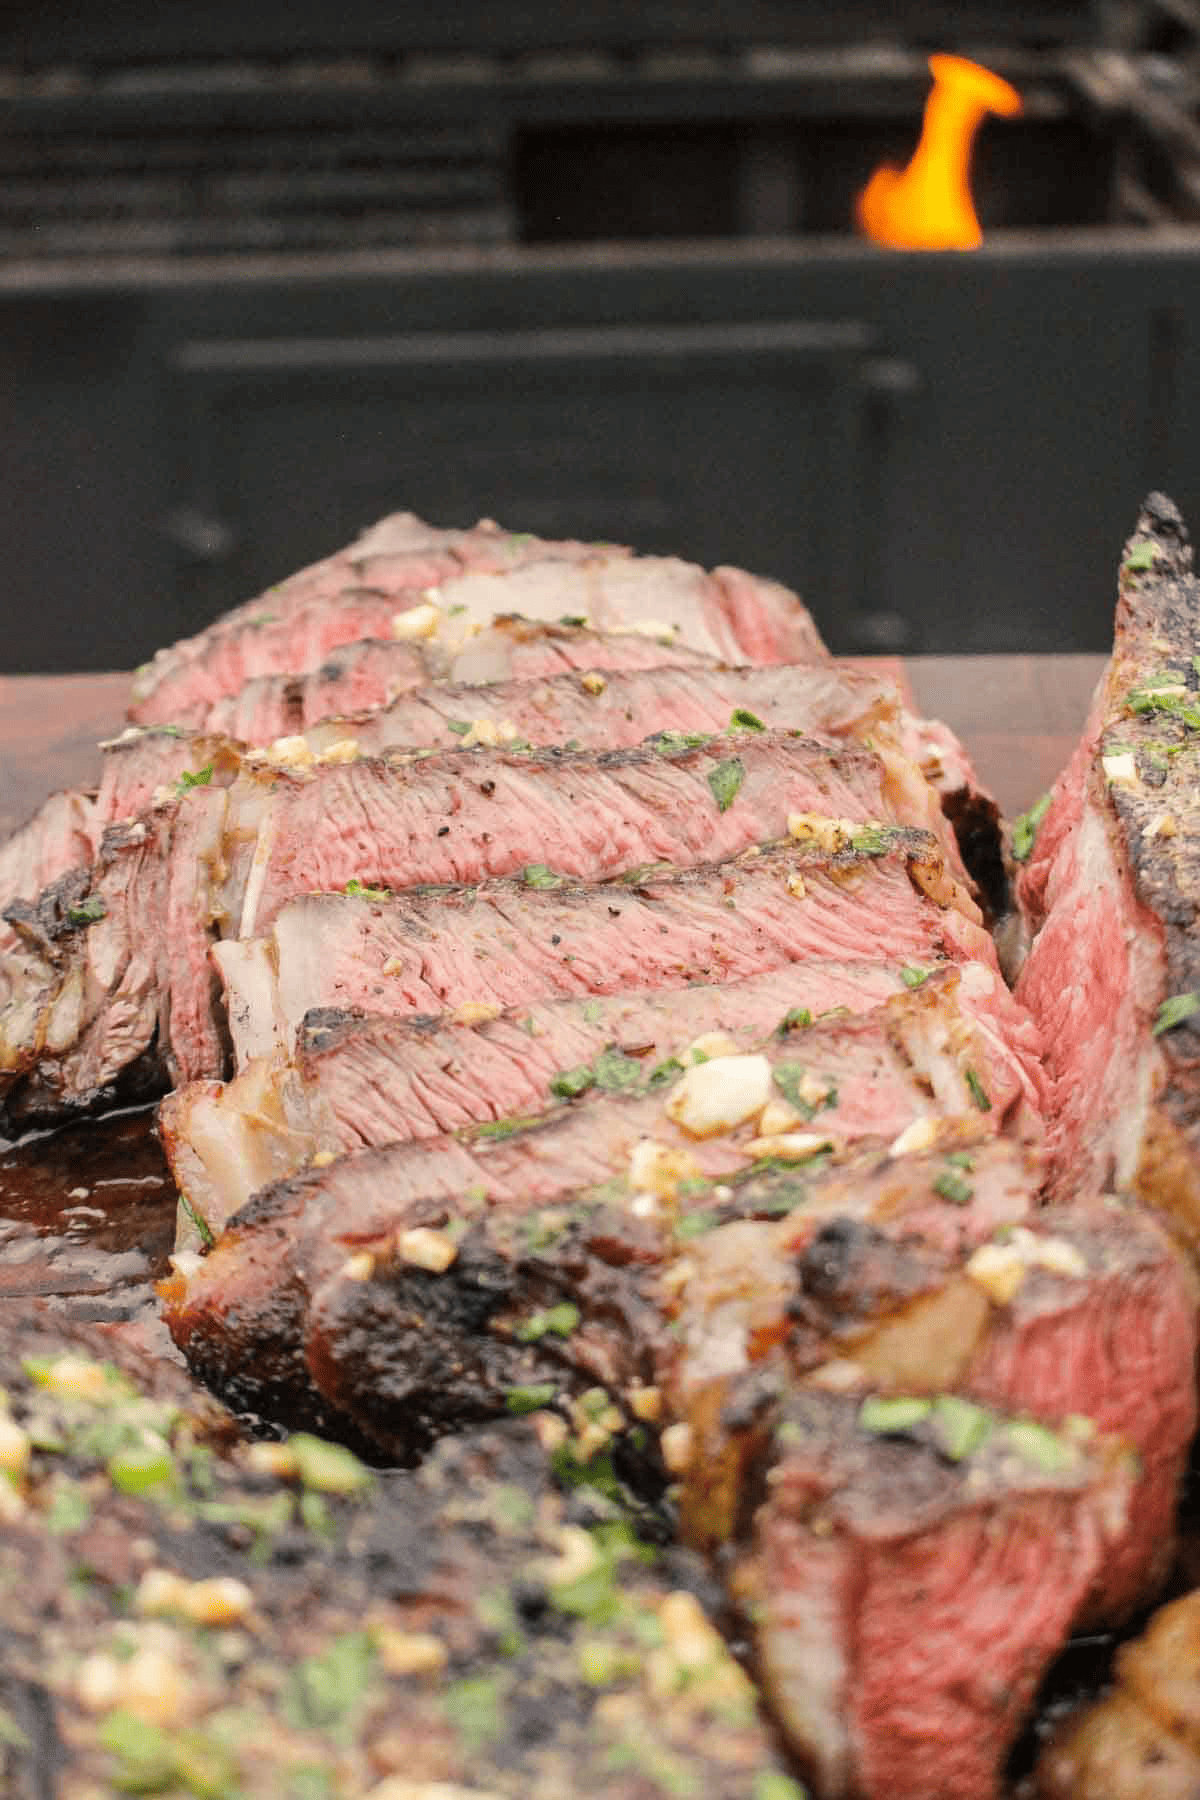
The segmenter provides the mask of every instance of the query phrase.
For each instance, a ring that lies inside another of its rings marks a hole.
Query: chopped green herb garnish
[[[856,852],[873,856],[885,855],[895,844],[902,834],[898,827],[870,823],[851,833],[849,841],[851,846]]]
[[[106,916],[107,910],[103,899],[95,894],[79,904],[68,908],[67,913],[68,923],[73,926],[83,927],[97,922]]]
[[[838,1089],[831,1081],[823,1094],[814,1101],[806,1097],[805,1088],[812,1092],[807,1069],[803,1063],[782,1062],[775,1065],[772,1071],[774,1081],[789,1104],[795,1108],[807,1119],[811,1120],[819,1111],[837,1106],[838,1101]]]
[[[65,1535],[82,1529],[89,1522],[91,1515],[91,1506],[86,1494],[78,1487],[63,1478],[58,1478],[55,1483],[51,1504],[45,1516],[46,1529],[54,1535]]]
[[[990,1112],[992,1108],[992,1103],[976,1071],[968,1065],[964,1070],[964,1079],[972,1100],[977,1109],[983,1112]]]
[[[17,1722],[5,1708],[0,1707],[0,1745],[6,1745],[18,1750],[30,1749],[29,1739]]]
[[[647,1085],[652,1088],[663,1085],[680,1077],[684,1072],[684,1065],[679,1058],[672,1056],[655,1065],[650,1072]]]
[[[1026,861],[1031,852],[1038,831],[1048,811],[1053,795],[1048,791],[1026,812],[1018,817],[1014,823],[1012,834],[1012,854],[1015,860],[1021,862]]]
[[[1132,544],[1123,566],[1126,571],[1137,573],[1147,571],[1154,566],[1157,556],[1157,547],[1151,540],[1139,540]]]
[[[778,1036],[786,1036],[791,1030],[810,1027],[813,1022],[813,1015],[810,1009],[806,1007],[793,1007],[783,1016],[777,1029]]]
[[[582,1017],[585,1023],[594,1024],[599,1023],[603,1015],[603,1008],[600,1000],[594,999],[585,1003],[582,1010]]]
[[[447,1687],[441,1697],[446,1715],[469,1751],[476,1753],[502,1734],[503,1724],[499,1678],[493,1675],[466,1677]]]
[[[313,1655],[303,1659],[290,1670],[282,1698],[282,1710],[289,1723],[299,1729],[312,1728],[329,1731],[344,1741],[352,1730],[372,1678],[376,1654],[371,1637],[366,1631],[352,1631],[335,1638]]]
[[[762,1770],[756,1776],[750,1800],[808,1800],[807,1790],[790,1776],[775,1770]]]
[[[288,1441],[288,1446],[296,1460],[297,1469],[303,1486],[320,1492],[345,1495],[361,1493],[373,1486],[373,1477],[369,1469],[350,1451],[343,1446],[305,1433],[295,1433]]]
[[[673,730],[664,730],[654,734],[645,741],[647,747],[663,755],[675,755],[684,751],[701,747],[712,741],[712,734],[701,732],[686,733]]]
[[[708,773],[707,780],[719,812],[724,813],[732,804],[744,782],[745,768],[740,758],[734,757],[719,762]]]
[[[550,1335],[566,1338],[578,1327],[580,1320],[579,1309],[573,1302],[562,1302],[555,1306],[535,1313],[518,1328],[515,1334],[519,1341],[529,1343],[540,1341],[544,1337]]]
[[[731,715],[729,727],[730,731],[745,730],[760,732],[767,730],[764,722],[756,715],[747,709],[738,707],[734,709]]]
[[[195,1230],[205,1248],[211,1248],[216,1242],[215,1236],[204,1217],[186,1193],[181,1191],[178,1197],[181,1210]]]
[[[522,1130],[541,1122],[540,1115],[527,1115],[482,1123],[469,1129],[469,1136],[480,1139],[499,1140],[505,1139]]]
[[[616,1046],[605,1049],[597,1056],[593,1065],[595,1084],[601,1091],[614,1092],[627,1090],[641,1083],[643,1077],[641,1064]]]
[[[1158,1008],[1152,1027],[1152,1036],[1157,1036],[1175,1027],[1194,1014],[1200,1009],[1200,995],[1194,992],[1187,992],[1166,998]]]
[[[863,1401],[858,1413],[858,1423],[861,1428],[879,1434],[901,1433],[909,1430],[926,1419],[932,1411],[933,1403],[931,1399],[907,1396],[873,1396]]]
[[[590,1066],[583,1066],[563,1071],[553,1077],[548,1085],[551,1094],[561,1098],[575,1098],[589,1089],[594,1083],[594,1075]]]
[[[943,1172],[937,1176],[933,1182],[933,1189],[938,1195],[952,1204],[962,1206],[969,1204],[973,1197],[973,1187],[959,1175],[949,1172]]]
[[[183,771],[179,777],[176,784],[178,792],[210,784],[215,765],[211,762],[197,771]]]
[[[906,988],[915,989],[924,983],[933,971],[916,965],[903,965],[900,970],[900,977]]]
[[[446,726],[448,730],[456,735],[463,736],[467,735],[472,728],[470,721],[457,719],[446,720]]]
[[[1024,1459],[1033,1463],[1042,1471],[1049,1474],[1061,1473],[1077,1461],[1077,1451],[1048,1427],[1031,1420],[1017,1420],[1009,1423],[1004,1431],[1007,1441]]]
[[[525,866],[521,873],[525,884],[535,889],[553,889],[562,885],[564,878],[555,873],[544,864],[534,863]]]
[[[545,1383],[510,1387],[505,1394],[505,1401],[508,1411],[520,1415],[537,1411],[551,1403],[556,1397],[557,1389],[553,1383]]]
[[[126,1446],[109,1458],[107,1472],[114,1485],[123,1492],[130,1494],[144,1494],[176,1482],[176,1466],[170,1447],[164,1442],[160,1441]]]
[[[586,628],[588,624],[587,615],[561,615],[558,622],[565,626],[575,628]]]
[[[948,1164],[956,1168],[962,1169],[969,1173],[974,1171],[975,1165],[975,1158],[970,1152],[960,1151],[946,1154],[945,1160]]]
[[[362,898],[372,901],[379,901],[386,900],[392,897],[392,891],[389,887],[367,885],[360,878],[353,878],[345,884],[343,891],[346,896]]]
[[[953,1461],[962,1461],[980,1448],[990,1434],[995,1422],[993,1415],[979,1405],[954,1395],[944,1395],[937,1398],[933,1405],[932,1421],[942,1452]]]
[[[712,1210],[698,1209],[679,1218],[674,1226],[674,1235],[678,1241],[688,1241],[706,1233],[718,1225],[721,1221],[719,1213]]]

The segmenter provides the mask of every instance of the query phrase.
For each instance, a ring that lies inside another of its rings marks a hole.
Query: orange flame
[[[935,53],[928,60],[935,84],[926,105],[921,139],[905,171],[886,164],[877,169],[857,199],[857,215],[860,226],[873,241],[903,248],[919,249],[976,248],[983,240],[969,189],[970,156],[975,135],[987,111],[1011,117],[1021,111],[1021,98],[1008,82],[983,67],[958,56]]]

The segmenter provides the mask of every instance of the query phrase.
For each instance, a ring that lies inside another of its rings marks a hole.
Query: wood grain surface
[[[889,660],[860,660],[864,666],[902,674],[921,711],[950,723],[971,752],[980,776],[1010,815],[1023,810],[1049,785],[1070,754],[1104,663],[1102,656],[1054,656],[927,657],[910,659],[902,668]],[[17,828],[55,788],[93,784],[99,765],[98,741],[120,733],[130,676],[117,673],[102,675],[0,677],[0,837]]]

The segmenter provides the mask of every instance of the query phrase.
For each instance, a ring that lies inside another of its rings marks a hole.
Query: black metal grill
[[[1190,425],[1200,400],[1200,5],[820,5],[784,0],[598,0],[586,9],[539,4],[265,0],[253,7],[136,0],[108,14],[60,0],[0,25],[0,407],[10,471],[0,490],[8,669],[125,666],[402,503],[447,523],[491,512],[525,528],[613,539],[766,569],[802,587],[836,649],[1093,649],[1108,640],[1110,566],[1141,493],[1158,485],[1200,514],[1200,452]],[[983,128],[974,182],[987,242],[973,257],[881,253],[852,236],[853,198],[878,160],[904,161],[914,142],[934,46],[976,54],[1021,89],[1024,116]]]

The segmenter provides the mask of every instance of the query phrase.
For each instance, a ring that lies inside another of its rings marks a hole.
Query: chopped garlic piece
[[[803,1123],[803,1116],[798,1110],[783,1100],[772,1098],[764,1109],[759,1121],[758,1129],[760,1136],[767,1137],[791,1131]]]
[[[372,1252],[363,1250],[350,1256],[342,1265],[341,1274],[344,1279],[356,1282],[366,1282],[372,1278],[376,1265],[376,1260]]]
[[[613,624],[609,629],[612,635],[638,635],[654,639],[671,638],[678,634],[679,626],[671,622],[649,618],[645,618],[622,623]]]
[[[489,748],[495,748],[499,741],[499,730],[495,722],[488,718],[482,717],[471,722],[470,729],[461,738],[462,748],[470,748],[482,745]]]
[[[606,689],[607,685],[606,678],[597,671],[590,671],[583,674],[581,678],[581,685],[585,691],[593,695],[598,695]]]
[[[311,747],[303,736],[293,735],[277,738],[266,749],[266,761],[273,766],[293,768],[308,767],[315,763],[316,757]]]
[[[788,835],[803,843],[812,845],[828,853],[834,853],[846,848],[856,828],[852,822],[813,813],[790,813],[787,818]]]
[[[1156,818],[1147,829],[1145,836],[1152,837],[1171,838],[1178,834],[1178,822],[1172,813],[1163,813]]]
[[[764,1054],[726,1056],[689,1068],[672,1091],[664,1106],[668,1116],[692,1136],[707,1137],[732,1130],[760,1114],[771,1097],[771,1067]]]
[[[711,1031],[702,1034],[692,1041],[681,1054],[680,1059],[684,1064],[693,1063],[739,1055],[742,1047],[728,1034],[721,1031]]]
[[[405,1632],[389,1627],[376,1627],[371,1635],[382,1666],[387,1673],[396,1676],[433,1673],[444,1667],[448,1660],[449,1653],[444,1643],[432,1633]]]
[[[498,1018],[503,1010],[499,1004],[480,1001],[468,1001],[455,1008],[449,1016],[453,1023],[469,1026],[473,1026]]]
[[[653,1386],[640,1387],[634,1386],[626,1391],[626,1400],[635,1417],[645,1422],[652,1423],[657,1421],[661,1414],[661,1397],[660,1390]]]
[[[652,1192],[643,1192],[634,1195],[629,1204],[629,1211],[632,1216],[639,1218],[657,1218],[661,1212],[661,1204],[658,1196]]]
[[[1076,1246],[1063,1239],[1051,1237],[1035,1239],[1037,1247],[1030,1257],[1032,1261],[1049,1272],[1076,1279],[1086,1276],[1087,1272],[1086,1260]]]
[[[21,1479],[28,1469],[31,1453],[30,1439],[25,1431],[13,1420],[0,1414],[0,1472],[14,1479]]]
[[[634,1147],[630,1155],[629,1176],[632,1187],[640,1194],[648,1193],[663,1199],[674,1198],[682,1181],[700,1178],[703,1172],[695,1159],[689,1152],[664,1145],[652,1139],[642,1139]]]
[[[358,740],[351,738],[341,738],[332,743],[318,755],[317,760],[320,764],[326,765],[350,763],[358,759],[359,751]]]
[[[415,640],[426,639],[434,635],[442,616],[438,606],[428,600],[420,605],[398,612],[393,616],[392,629],[394,638],[401,640]],[[432,594],[437,590],[426,590],[427,594]]]
[[[455,1243],[444,1232],[425,1227],[418,1227],[401,1232],[397,1240],[397,1251],[403,1261],[434,1273],[442,1273],[452,1265],[458,1253]]]
[[[1104,755],[1101,760],[1106,778],[1110,785],[1120,785],[1135,786],[1140,784],[1135,757],[1131,752]]]
[[[1017,1246],[1010,1244],[985,1244],[975,1251],[966,1264],[966,1273],[998,1305],[1008,1304],[1020,1288],[1027,1272],[1027,1266]]]
[[[386,959],[381,966],[381,973],[388,976],[394,976],[402,973],[405,965],[404,959],[398,956],[393,956]]]
[[[794,872],[787,877],[786,886],[789,893],[795,897],[800,898],[806,897],[807,889],[802,876],[798,872]]]
[[[939,1134],[939,1122],[931,1117],[916,1118],[896,1136],[890,1145],[888,1153],[892,1158],[927,1150],[937,1142]]]
[[[811,1133],[786,1132],[775,1135],[757,1137],[743,1146],[744,1152],[753,1159],[765,1157],[786,1161],[802,1162],[810,1159],[822,1151],[834,1149],[833,1141],[827,1136]]]
[[[660,1448],[665,1467],[673,1474],[682,1474],[690,1464],[694,1448],[692,1427],[683,1421],[670,1426],[661,1433]]]
[[[322,1168],[330,1166],[336,1159],[336,1153],[332,1150],[325,1147],[316,1151],[311,1160],[311,1166],[315,1168]]]
[[[550,1585],[561,1585],[574,1581],[591,1572],[599,1560],[599,1551],[590,1533],[581,1526],[568,1524],[558,1527],[553,1539],[559,1553],[555,1560],[546,1566],[544,1573]]]

